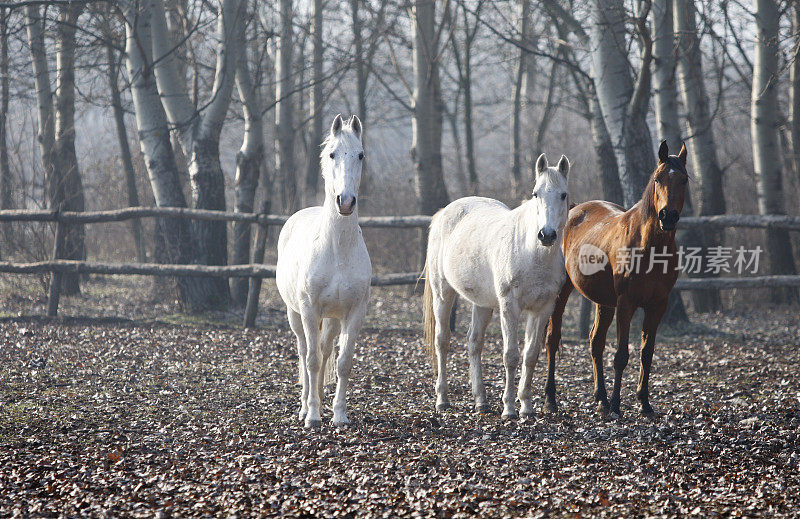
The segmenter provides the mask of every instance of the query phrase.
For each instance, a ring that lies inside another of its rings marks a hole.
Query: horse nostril
[[[352,202],[351,206],[354,207],[355,207],[355,206],[357,202],[357,197],[354,196],[352,200]]]
[[[337,206],[341,207],[342,201],[341,199],[341,195],[337,195],[336,198],[336,202]]]
[[[544,230],[540,230],[538,234],[538,237],[540,241],[544,241],[545,239],[545,235],[543,231]]]
[[[667,217],[667,213],[666,209],[663,209],[659,211],[658,216],[659,220],[665,220]]]

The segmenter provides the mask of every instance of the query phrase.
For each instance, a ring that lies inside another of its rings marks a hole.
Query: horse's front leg
[[[622,379],[623,373],[629,358],[629,341],[630,323],[635,310],[625,297],[619,297],[616,310],[617,322],[617,334],[618,346],[614,358],[614,370],[615,370],[613,391],[610,406],[611,413],[621,416],[620,403],[620,396]]]
[[[537,313],[529,313],[526,325],[525,342],[523,352],[523,364],[518,393],[518,397],[521,404],[520,414],[522,418],[529,418],[535,415],[532,404],[532,376],[538,360],[544,338],[543,333],[554,306],[554,302],[546,305]]]
[[[607,332],[613,320],[615,312],[615,308],[613,307],[596,304],[596,312],[594,324],[590,333],[590,341],[591,353],[595,386],[594,395],[595,400],[598,404],[597,411],[600,416],[605,419],[608,417],[610,405],[607,396],[603,365],[603,355],[606,342]]]
[[[307,404],[309,388],[308,373],[306,368],[307,346],[301,315],[293,310],[289,309],[287,313],[290,326],[296,337],[297,341],[298,362],[299,372],[299,381],[302,387],[300,401],[299,420],[304,421],[307,414]]]
[[[502,417],[505,419],[514,419],[518,417],[515,407],[515,395],[513,389],[514,380],[519,361],[520,355],[518,341],[518,324],[520,311],[516,301],[511,301],[508,297],[505,301],[501,299],[500,304],[500,313],[501,327],[504,345],[503,350],[503,359],[505,371],[505,386],[503,394],[503,410]]]
[[[337,379],[336,393],[333,408],[334,415],[333,420],[333,425],[348,425],[349,421],[346,411],[346,393],[349,382],[350,373],[352,368],[356,338],[362,326],[366,313],[367,302],[365,296],[364,300],[357,308],[353,309],[347,317],[342,320],[339,342],[339,354],[336,367]]]
[[[667,307],[667,301],[645,308],[642,333],[641,353],[640,357],[641,361],[640,374],[636,395],[641,405],[641,414],[648,417],[654,416],[654,411],[649,402],[649,377],[651,369],[655,340],[658,327]]]
[[[320,395],[318,388],[320,383],[319,379],[323,376],[319,341],[321,321],[316,311],[312,308],[303,308],[302,313],[302,324],[307,344],[306,367],[308,383],[304,391],[307,395],[307,413],[305,419],[305,427],[317,427],[321,426],[320,403]]]
[[[553,413],[557,412],[557,406],[555,396],[556,392],[555,375],[556,357],[561,339],[561,335],[563,314],[570,295],[573,289],[573,285],[570,279],[567,277],[555,302],[554,308],[550,317],[547,333],[546,341],[548,359],[547,380],[545,387],[545,403],[543,408],[544,412]]]
[[[473,305],[472,310],[472,317],[467,339],[467,346],[469,365],[469,370],[473,396],[475,401],[476,411],[480,413],[488,412],[489,408],[487,400],[485,387],[483,379],[481,358],[485,335],[486,328],[491,318],[493,310],[489,308],[478,307],[477,305]]]

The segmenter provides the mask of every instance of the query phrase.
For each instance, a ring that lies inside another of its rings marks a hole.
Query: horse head
[[[645,213],[645,217],[656,216],[661,230],[669,232],[675,230],[685,201],[686,187],[689,177],[686,169],[687,153],[684,143],[678,155],[670,155],[666,140],[663,140],[659,148],[658,155],[658,163],[645,192],[642,209]]]
[[[341,114],[338,114],[332,123],[329,134],[323,143],[323,149],[321,153],[321,168],[324,181],[326,198],[334,199],[339,214],[346,216],[351,215],[355,209],[361,177],[364,154],[362,143],[362,123],[354,114],[347,122],[343,121]]]
[[[535,169],[536,175],[532,201],[536,208],[536,225],[538,229],[538,238],[542,245],[549,246],[556,242],[559,232],[563,231],[568,215],[568,196],[567,191],[568,183],[567,178],[570,168],[569,161],[566,156],[562,155],[556,167],[549,167],[547,159],[544,153],[537,158]]]

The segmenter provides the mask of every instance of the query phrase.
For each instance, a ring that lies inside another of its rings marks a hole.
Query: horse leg
[[[596,402],[598,402],[597,412],[604,419],[608,417],[609,411],[609,405],[605,383],[603,364],[603,355],[605,347],[607,332],[613,320],[616,308],[597,304],[596,311],[595,321],[590,334],[591,356],[592,356],[594,380],[595,384],[594,397]]]
[[[525,340],[523,352],[523,363],[522,370],[518,392],[518,398],[521,403],[520,415],[523,419],[533,417],[535,414],[532,405],[532,380],[533,372],[536,366],[541,349],[541,346],[544,339],[543,334],[555,302],[548,304],[537,313],[529,313],[526,325]]]
[[[546,342],[548,358],[548,366],[547,381],[545,387],[545,397],[544,412],[555,413],[557,410],[555,395],[556,388],[554,375],[555,371],[556,357],[561,339],[561,333],[563,314],[570,295],[574,287],[571,281],[568,277],[559,294],[556,299],[551,317],[548,324]]]
[[[347,316],[341,323],[341,333],[339,339],[339,355],[337,361],[337,383],[333,409],[334,413],[333,420],[333,425],[346,425],[350,423],[346,413],[346,395],[353,359],[356,338],[362,326],[366,313],[366,296],[364,301]]]
[[[505,419],[516,419],[518,416],[515,409],[515,396],[513,390],[514,379],[519,362],[520,355],[518,341],[518,325],[520,312],[515,301],[505,300],[500,300],[500,313],[501,327],[503,339],[503,360],[505,371],[505,386],[502,399],[503,401],[503,410],[502,417]]]
[[[436,400],[436,407],[437,411],[442,411],[451,407],[448,396],[448,386],[446,368],[451,332],[449,326],[449,318],[456,294],[454,290],[443,283],[443,289],[441,294],[434,293],[433,302],[433,311],[435,319],[435,343],[437,363]]]
[[[321,402],[324,395],[324,386],[328,379],[330,357],[332,353],[334,341],[339,334],[341,329],[339,320],[328,318],[323,320],[320,342],[320,346],[322,357],[321,365],[322,375],[319,379],[318,384],[318,390]]]
[[[630,322],[636,309],[624,298],[619,298],[616,311],[617,319],[617,334],[618,346],[614,358],[614,368],[615,372],[613,392],[610,404],[610,409],[611,413],[621,416],[620,403],[620,393],[623,373],[629,358],[629,342]]]
[[[321,425],[319,385],[319,379],[323,376],[322,371],[322,366],[320,360],[320,346],[319,342],[320,330],[320,319],[316,313],[311,309],[303,309],[302,318],[303,330],[305,334],[307,344],[306,361],[306,368],[308,380],[307,401],[307,413],[305,419],[305,427],[318,427]]]
[[[299,371],[299,380],[302,386],[300,403],[299,420],[302,421],[305,419],[307,412],[307,403],[309,383],[308,382],[308,374],[306,368],[306,360],[307,346],[302,324],[302,319],[300,314],[288,309],[288,318],[291,329],[295,333],[297,340],[297,344]]]
[[[485,386],[483,379],[481,358],[486,328],[491,318],[493,310],[490,308],[483,308],[473,304],[471,322],[467,338],[467,349],[468,353],[470,377],[473,396],[475,400],[476,411],[480,413],[488,412],[489,406],[487,402]]]
[[[643,416],[651,417],[655,415],[652,407],[649,402],[649,378],[654,350],[654,346],[657,330],[667,306],[666,300],[664,302],[645,308],[642,335],[640,362],[641,362],[640,373],[636,396],[641,405],[641,412]]]

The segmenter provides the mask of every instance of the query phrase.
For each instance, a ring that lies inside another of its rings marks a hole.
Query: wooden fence
[[[132,207],[116,210],[77,212],[64,212],[52,210],[0,210],[0,222],[56,222],[56,231],[51,261],[24,263],[0,261],[0,272],[25,274],[50,273],[47,316],[57,316],[60,293],[60,280],[64,273],[83,274],[222,277],[249,277],[251,281],[244,326],[253,326],[260,288],[260,279],[275,277],[275,266],[262,264],[267,226],[284,224],[289,216],[252,213],[238,213],[198,209],[163,207]],[[254,257],[258,261],[252,264],[220,266],[140,263],[111,263],[67,260],[61,259],[66,226],[125,221],[144,217],[163,217],[211,221],[246,222],[259,225]],[[681,218],[681,228],[714,227],[718,228],[735,227],[739,228],[782,229],[800,231],[800,217],[777,215],[764,216],[731,214],[727,215]],[[779,275],[732,278],[680,278],[674,287],[679,290],[761,288],[792,286],[800,287],[800,276]],[[415,215],[411,216],[388,216],[360,217],[359,222],[362,227],[391,228],[424,228],[430,224],[430,216]],[[421,275],[418,271],[373,276],[372,286],[406,285],[416,283]]]

